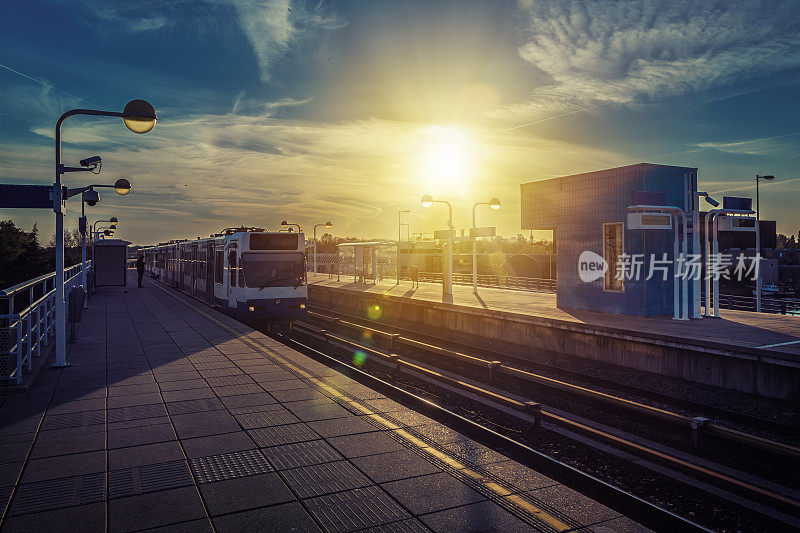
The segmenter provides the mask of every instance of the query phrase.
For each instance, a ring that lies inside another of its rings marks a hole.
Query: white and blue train
[[[241,227],[225,229],[220,233],[204,239],[176,241],[140,249],[145,259],[145,273],[242,321],[248,322],[267,321],[290,321],[307,316],[308,294],[306,274],[305,240],[304,233],[268,232],[260,228]]]

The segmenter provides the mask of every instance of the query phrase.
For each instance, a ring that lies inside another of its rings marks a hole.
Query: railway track
[[[800,427],[705,403],[695,401],[636,386],[538,362],[511,354],[497,352],[422,335],[405,329],[341,313],[313,308],[309,317],[356,331],[367,331],[374,337],[381,338],[394,343],[390,348],[405,346],[454,359],[475,360],[478,365],[484,365],[497,360],[500,364],[495,370],[544,386],[589,398],[684,427],[691,432],[693,424],[697,425],[696,417],[706,419],[698,429],[701,433],[715,436],[796,459],[800,459],[800,449],[789,443],[800,434]],[[753,434],[752,429],[782,437],[784,440],[768,439]],[[695,415],[678,414],[678,409]],[[556,374],[557,378],[545,376]],[[564,381],[569,379],[579,383]]]
[[[428,385],[445,388],[448,392],[468,397],[473,403],[517,420],[524,427],[558,427],[562,436],[579,440],[583,446],[592,442],[606,453],[609,447],[658,467],[660,476],[666,471],[671,482],[688,482],[695,488],[714,495],[765,519],[793,527],[800,527],[800,503],[791,495],[753,483],[747,476],[728,469],[722,471],[661,446],[656,446],[530,401],[522,396],[499,389],[492,385],[501,376],[534,382],[618,409],[677,427],[687,427],[696,439],[719,431],[724,438],[793,460],[800,456],[800,452],[791,446],[713,424],[707,423],[691,432],[691,424],[697,421],[675,413],[518,369],[508,363],[474,356],[413,339],[335,316],[321,314],[315,311],[311,316],[316,320],[323,320],[337,331],[297,322],[294,338],[282,337],[285,342],[298,343],[297,333],[318,347],[305,347],[319,352],[319,347],[346,351],[359,357],[368,356],[371,362],[386,368],[389,376],[396,378],[401,374],[410,375]],[[406,351],[410,348],[429,354],[438,354],[436,360],[454,362],[456,367],[470,367],[486,376],[483,380],[465,376],[448,368],[429,365],[431,357],[422,357],[427,363],[394,353],[394,351]],[[362,339],[366,331],[373,345],[357,342],[338,331],[357,330]],[[382,339],[389,349],[377,349],[376,337]]]

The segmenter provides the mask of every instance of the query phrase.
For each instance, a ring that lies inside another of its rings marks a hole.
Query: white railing
[[[43,346],[48,346],[50,337],[54,334],[55,312],[55,272],[53,272],[24,282],[4,290],[0,290],[0,308],[5,310],[7,314],[0,314],[0,379],[16,384],[21,382],[23,369],[32,370],[32,356],[42,356]],[[65,269],[65,299],[69,295],[73,288],[81,284],[82,264],[77,264]],[[87,270],[87,280],[91,280],[91,261],[87,261],[85,265]],[[22,298],[27,298],[27,305],[19,303]]]

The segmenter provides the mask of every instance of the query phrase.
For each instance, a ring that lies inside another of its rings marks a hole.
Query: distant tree
[[[38,239],[38,228],[35,224],[31,232],[27,232],[16,226],[12,220],[0,221],[0,287],[7,288],[22,282],[39,276],[51,270],[51,266],[47,252],[40,245]]]

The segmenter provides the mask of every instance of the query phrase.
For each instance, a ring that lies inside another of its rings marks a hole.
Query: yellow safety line
[[[350,398],[349,403],[380,424],[393,431],[403,439],[412,444],[421,451],[457,470],[492,492],[507,499],[552,527],[559,531],[565,531],[573,528],[537,507],[520,496],[515,495],[505,488],[473,470],[466,464],[435,448],[410,433],[396,424],[375,413],[371,413],[371,408],[362,404],[355,398],[337,390],[276,353],[273,357],[286,366],[305,377],[313,383],[338,398]],[[160,286],[155,285],[160,289],[220,326],[235,334],[240,335],[237,331],[201,310],[189,302],[184,301]],[[249,343],[255,344],[257,348],[269,348],[242,334]]]

